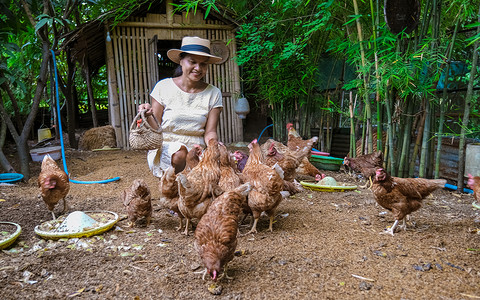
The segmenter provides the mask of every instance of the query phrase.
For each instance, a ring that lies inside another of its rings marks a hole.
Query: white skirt
[[[157,149],[148,151],[147,158],[148,165],[154,176],[161,178],[165,170],[172,165],[171,162],[171,158],[173,154],[180,150],[181,147],[184,146],[189,150],[185,144],[178,142],[165,142],[164,140],[163,144],[162,149]]]

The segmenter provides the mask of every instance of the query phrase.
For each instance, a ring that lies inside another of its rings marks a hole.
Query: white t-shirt
[[[148,164],[154,175],[160,177],[164,171],[171,165],[171,156],[180,149],[183,144],[189,150],[197,143],[205,148],[204,135],[208,114],[212,108],[223,107],[221,90],[210,84],[202,91],[198,93],[187,93],[180,89],[174,82],[172,78],[167,78],[157,83],[151,93],[152,98],[164,107],[162,122],[161,126],[163,131],[163,136],[164,140],[161,152],[157,150],[150,150],[147,157]]]

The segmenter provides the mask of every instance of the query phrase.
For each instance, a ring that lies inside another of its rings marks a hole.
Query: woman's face
[[[204,56],[194,55],[189,54],[180,60],[180,64],[182,67],[183,76],[185,76],[193,81],[200,81],[204,77],[206,73],[209,65],[205,62],[210,58]]]

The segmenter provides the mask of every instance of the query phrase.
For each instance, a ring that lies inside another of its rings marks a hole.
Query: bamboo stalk
[[[472,62],[470,74],[470,79],[468,83],[466,97],[465,95],[465,100],[464,115],[460,134],[459,151],[459,160],[458,171],[457,184],[458,188],[457,191],[463,191],[464,181],[465,154],[465,141],[466,129],[469,122],[470,108],[473,96],[473,86],[476,75],[476,71],[478,62],[478,51],[480,44],[478,38],[474,44]],[[476,35],[480,35],[480,26],[477,26],[477,31]],[[480,22],[480,8],[479,6],[478,22]]]
[[[402,153],[401,151],[399,166],[399,171],[398,176],[401,177],[405,177],[407,172],[408,167],[407,169],[406,163],[408,158],[408,154],[410,150],[410,135],[412,123],[411,117],[413,109],[413,102],[411,98],[408,104],[407,113],[407,114],[405,118],[405,124],[403,134]]]
[[[407,177],[413,177],[415,169],[416,159],[417,158],[420,147],[421,142],[423,138],[423,135],[426,117],[426,113],[424,112],[423,112],[419,123],[419,127],[417,132],[417,137],[412,155],[410,162],[409,171],[409,176]],[[424,97],[422,107],[424,107],[426,100]]]
[[[453,52],[453,47],[455,43],[461,18],[459,16],[462,10],[463,6],[462,5],[457,15],[457,21],[452,38],[450,46],[447,53],[446,62],[444,84],[442,95],[439,102],[440,110],[439,123],[438,127],[437,142],[437,146],[435,158],[435,165],[434,178],[438,179],[440,175],[440,169],[441,149],[443,132],[443,128],[445,119],[445,104],[448,103],[448,81],[450,66],[451,57]]]
[[[392,176],[396,176],[396,171],[394,155],[393,134],[392,122],[391,103],[391,96],[389,92],[389,89],[387,87],[385,101],[386,102],[387,118],[387,130],[389,138],[389,165],[387,166],[387,170]]]
[[[371,112],[371,106],[369,101],[368,92],[368,83],[367,76],[363,74],[364,87],[365,89],[364,96],[366,116],[366,125],[368,128],[367,132],[371,134],[368,137],[368,143],[367,152],[369,153],[373,152],[373,141],[371,133],[372,133]],[[357,30],[361,55],[362,66],[363,70],[366,66],[365,51],[363,47],[363,36],[361,24],[359,19],[356,19]],[[359,15],[357,0],[353,0],[355,15]]]
[[[355,137],[354,118],[354,110],[353,97],[353,93],[354,92],[350,91],[349,96],[349,100],[350,100],[349,104],[350,120],[350,139],[349,156],[352,157],[356,157],[355,142]]]

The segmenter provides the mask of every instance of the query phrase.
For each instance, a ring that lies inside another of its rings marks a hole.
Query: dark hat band
[[[196,45],[192,44],[190,45],[185,45],[180,48],[181,51],[197,51],[206,53],[210,55],[210,50],[208,47],[200,45]]]

